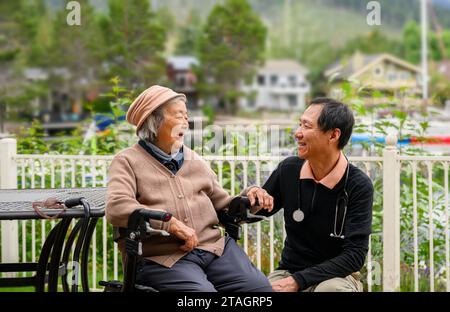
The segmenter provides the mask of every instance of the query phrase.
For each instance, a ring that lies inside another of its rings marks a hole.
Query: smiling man
[[[256,197],[262,204],[271,199],[265,195],[270,194],[273,198],[273,208],[272,212],[259,210],[258,214],[269,216],[283,208],[287,236],[285,242],[279,267],[268,277],[275,291],[293,292],[298,291],[353,292],[362,291],[362,284],[359,278],[359,271],[363,266],[368,249],[369,236],[371,232],[373,193],[373,186],[368,176],[358,168],[349,163],[342,151],[350,139],[354,122],[353,114],[347,106],[335,100],[327,98],[319,98],[312,101],[301,117],[295,135],[298,146],[298,156],[290,157],[281,162],[262,187],[251,187],[244,191],[253,205]]]

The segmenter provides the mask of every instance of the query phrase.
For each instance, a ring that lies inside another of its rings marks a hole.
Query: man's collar
[[[305,160],[300,173],[300,179],[311,179],[318,183],[319,183],[325,186],[329,189],[333,189],[343,177],[347,168],[348,162],[346,158],[342,152],[341,153],[339,159],[337,163],[333,169],[328,173],[328,175],[323,178],[319,181],[316,180],[313,173],[308,160]]]

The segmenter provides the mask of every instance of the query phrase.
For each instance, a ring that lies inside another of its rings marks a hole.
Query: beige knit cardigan
[[[106,218],[115,227],[127,227],[128,216],[137,208],[144,208],[169,212],[176,218],[195,230],[199,240],[197,248],[209,251],[219,256],[223,253],[224,245],[224,238],[216,225],[218,224],[217,211],[227,207],[232,198],[218,183],[216,175],[201,157],[184,145],[184,163],[178,172],[174,174],[142,148],[138,143],[131,147],[122,151],[115,156],[109,168],[109,174],[106,204]],[[187,253],[178,248],[185,243],[172,235],[170,236],[153,236],[143,242],[143,256],[169,268]],[[158,221],[151,221],[151,227],[158,229],[167,230],[169,224]],[[118,245],[123,252],[123,241]]]

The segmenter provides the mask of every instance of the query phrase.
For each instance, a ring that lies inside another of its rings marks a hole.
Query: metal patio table
[[[49,198],[55,198],[65,203],[67,209],[43,209],[39,211],[51,217],[58,216],[55,220],[56,224],[47,235],[39,256],[38,262],[0,263],[0,272],[36,272],[32,277],[0,277],[0,287],[34,286],[37,292],[44,292],[47,283],[49,292],[56,292],[58,288],[58,277],[62,276],[62,286],[64,292],[78,292],[78,268],[81,273],[81,284],[84,292],[89,291],[88,274],[89,247],[98,219],[104,216],[106,188],[72,188],[70,189],[26,189],[0,190],[0,220],[19,220],[42,219],[32,206],[33,202],[44,201]],[[70,285],[66,278],[70,268],[74,270]],[[77,220],[75,226],[70,230],[71,220]],[[70,261],[74,264],[71,268],[66,267]],[[73,254],[71,259],[71,251],[74,244]]]

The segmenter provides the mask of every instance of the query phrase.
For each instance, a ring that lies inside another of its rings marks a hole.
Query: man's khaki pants
[[[300,291],[309,292],[363,292],[363,286],[359,278],[359,271],[344,278],[333,278],[312,286],[306,289]],[[271,283],[277,280],[285,278],[293,275],[286,270],[277,270],[269,274],[268,278]]]

